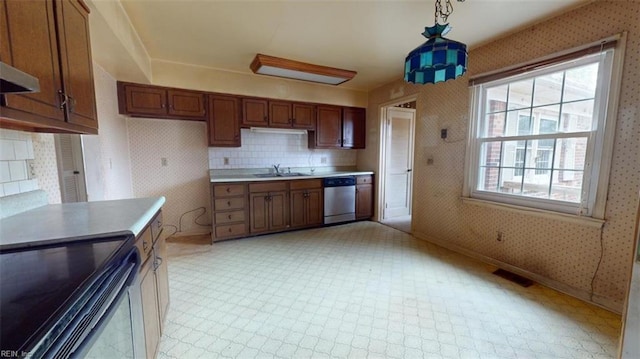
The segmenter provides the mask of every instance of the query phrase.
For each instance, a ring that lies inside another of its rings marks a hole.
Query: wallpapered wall
[[[282,169],[289,167],[312,167],[337,166],[356,166],[356,150],[334,150],[308,149],[308,140],[306,135],[300,135],[265,133],[254,133],[247,129],[241,129],[242,146],[238,148],[219,148],[213,147],[209,148],[209,169],[266,168],[279,163]],[[223,164],[226,156],[229,160],[229,165]]]
[[[118,114],[116,80],[99,65],[95,63],[93,65],[96,96],[96,105],[99,121],[99,135],[82,135],[83,151],[85,162],[85,175],[87,183],[88,201],[108,200],[128,198],[133,198],[131,171],[131,163],[129,155],[129,145],[127,131],[127,117]]]
[[[470,51],[468,75],[457,80],[435,85],[411,85],[399,80],[372,91],[369,96],[368,118],[369,138],[367,149],[358,156],[358,167],[376,170],[378,145],[371,138],[378,138],[379,106],[396,98],[417,94],[416,144],[415,148],[413,224],[415,235],[475,254],[503,262],[548,279],[560,287],[565,286],[576,295],[616,310],[621,310],[629,278],[638,190],[640,186],[640,124],[638,107],[640,103],[640,11],[637,3],[632,1],[597,1]],[[602,230],[581,225],[508,211],[465,204],[461,201],[469,110],[468,76],[520,63],[607,37],[624,31],[628,33],[606,213],[606,224]],[[440,128],[449,128],[449,137],[444,141],[439,138]],[[496,231],[502,231],[506,238],[501,242],[496,241]],[[427,166],[428,156],[434,157],[434,164]],[[602,262],[596,273],[601,255]]]
[[[203,225],[210,224],[210,207],[207,140],[205,122],[147,119],[129,118],[127,122],[130,151],[133,192],[136,197],[165,196],[166,202],[163,208],[163,219],[166,224],[174,225],[183,232],[197,232],[211,230]],[[180,223],[180,216],[185,213],[202,207],[206,208],[207,214],[198,220],[199,226],[195,221],[201,210],[185,215]],[[162,158],[166,158],[166,167],[162,163]]]

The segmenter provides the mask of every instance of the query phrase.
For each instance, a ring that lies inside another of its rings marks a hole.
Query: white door
[[[385,161],[385,194],[384,192],[385,204],[383,219],[411,215],[413,155],[414,143],[415,115],[415,109],[411,109],[394,107],[389,107],[386,112]]]
[[[81,141],[80,135],[64,134],[55,134],[55,143],[61,194],[61,200],[63,203],[72,202],[86,202],[87,200]]]

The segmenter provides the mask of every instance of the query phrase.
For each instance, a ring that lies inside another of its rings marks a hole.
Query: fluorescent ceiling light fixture
[[[250,130],[251,132],[260,133],[271,133],[284,134],[301,135],[305,135],[307,134],[307,130],[297,129],[275,128],[252,127],[251,127],[250,126]]]
[[[358,73],[353,71],[311,64],[261,54],[257,54],[249,67],[254,73],[272,76],[289,78],[293,79],[334,85],[338,85],[351,79]]]

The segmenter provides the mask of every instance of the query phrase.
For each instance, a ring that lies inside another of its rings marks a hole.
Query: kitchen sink
[[[303,173],[294,172],[290,173],[274,173],[256,174],[254,175],[255,177],[264,178],[287,177],[292,177],[305,176],[307,175]]]

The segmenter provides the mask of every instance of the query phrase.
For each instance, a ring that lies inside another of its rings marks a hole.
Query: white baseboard
[[[518,267],[470,250],[456,244],[430,237],[423,233],[413,231],[412,235],[417,238],[461,254],[514,273],[526,278],[530,279],[540,284],[566,294],[587,302],[618,314],[622,314],[623,304],[615,302],[608,298],[597,295],[591,296],[590,292],[573,287],[561,282],[540,275]]]

